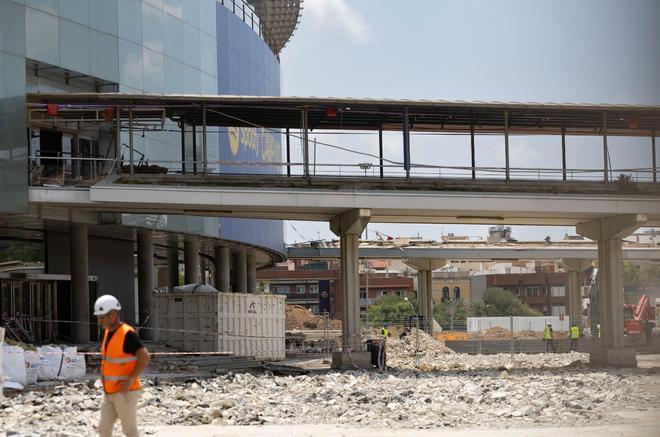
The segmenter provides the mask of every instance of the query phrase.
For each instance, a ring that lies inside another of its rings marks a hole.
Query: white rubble
[[[394,370],[388,373],[358,371],[293,377],[275,376],[268,372],[257,374],[233,373],[206,380],[193,379],[183,382],[162,382],[157,387],[146,381],[138,412],[141,431],[148,434],[150,426],[215,424],[220,427],[226,425],[289,424],[335,424],[360,427],[429,428],[568,426],[622,422],[617,415],[621,410],[660,407],[660,379],[654,371],[640,369],[620,370],[595,370],[580,366],[557,367],[557,361],[580,361],[569,354],[525,356],[516,356],[517,361],[527,367],[507,366],[505,357],[447,354],[453,366],[464,359],[472,369],[454,367],[445,371]],[[0,405],[0,420],[4,430],[30,435],[86,435],[96,433],[101,395],[98,380],[95,386],[79,383],[63,384],[46,390],[9,394]],[[487,367],[489,362],[491,370],[474,370]],[[500,361],[507,370],[498,369]]]

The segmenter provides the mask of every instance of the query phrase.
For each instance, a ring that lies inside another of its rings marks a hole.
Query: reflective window
[[[66,20],[60,20],[59,26],[60,30],[60,66],[72,70],[85,74],[90,74],[90,29]]]
[[[183,0],[163,0],[163,8],[165,12],[178,18],[181,19],[183,18]]]
[[[91,75],[100,78],[115,82],[119,82],[118,66],[119,62],[118,51],[118,39],[105,33],[91,30],[91,65],[90,67]]]
[[[121,84],[139,90],[143,89],[143,80],[142,47],[133,43],[119,39],[119,74]]]
[[[164,14],[164,27],[166,30],[163,35],[164,41],[164,54],[177,60],[183,61],[183,22],[180,20],[168,14]]]
[[[183,8],[182,12],[184,21],[190,24],[194,27],[199,28],[200,20],[200,9],[199,0],[197,1],[184,1],[182,4]]]
[[[144,47],[143,52],[144,84],[143,88],[145,92],[152,93],[162,93],[163,89],[163,72],[164,62],[163,55],[145,48]]]
[[[184,64],[184,93],[190,93],[197,94],[201,92],[201,75],[200,71],[193,68],[189,66]]]
[[[21,56],[25,56],[26,45],[25,42],[25,10],[22,6],[9,2],[2,2],[0,5],[0,28],[2,33],[0,39],[0,51],[4,51],[10,53]]]
[[[26,5],[32,8],[36,9],[55,15],[59,15],[59,0],[26,0]]]
[[[212,76],[216,76],[216,70],[217,66],[216,57],[216,53],[217,53],[214,39],[206,34],[202,33],[200,36],[200,40],[201,70],[206,73]]]
[[[119,37],[123,38],[138,44],[142,44],[142,34],[141,3],[137,0],[118,0],[118,29]]]
[[[184,22],[183,25],[183,62],[198,69],[200,68],[200,39],[199,30]]]
[[[94,28],[117,36],[118,13],[117,10],[117,1],[99,0],[90,0],[90,25]]]
[[[157,9],[144,3],[142,4],[143,39],[144,46],[152,50],[162,53],[163,51],[163,13]]]
[[[165,57],[164,62],[164,93],[180,93],[183,89],[183,63],[172,59],[168,57]]]
[[[25,165],[27,150],[25,115],[24,111],[17,111],[16,107],[24,107],[26,103],[25,98],[25,59],[20,56],[0,52],[0,81],[0,114],[4,114],[0,119],[0,200],[0,211],[14,213],[27,213],[27,165]]]
[[[26,57],[55,65],[59,65],[59,27],[58,18],[29,8],[26,11],[26,28],[31,29],[26,34]]]
[[[145,2],[150,4],[158,9],[162,10],[163,8],[163,0],[142,0]]]
[[[199,13],[200,11],[200,29],[204,32],[212,36],[216,36],[216,7],[215,0],[200,0]]]
[[[59,0],[59,16],[83,25],[88,26],[89,24],[89,0]]]

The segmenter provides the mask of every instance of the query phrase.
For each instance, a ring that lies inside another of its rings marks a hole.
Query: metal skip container
[[[265,294],[255,294],[208,292],[193,293],[163,293],[154,295],[155,309],[155,324],[157,339],[172,347],[191,352],[225,352],[240,356],[252,356],[260,360],[280,360],[285,358],[285,296]]]

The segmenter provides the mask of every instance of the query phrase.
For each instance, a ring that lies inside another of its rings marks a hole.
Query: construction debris
[[[286,305],[286,330],[321,330],[325,329],[334,330],[341,330],[341,321],[314,314],[311,311],[304,307],[299,305]]]
[[[297,424],[336,424],[348,426],[400,428],[508,427],[577,426],[597,423],[604,425],[621,421],[618,412],[660,405],[660,382],[655,374],[637,370],[555,370],[541,372],[525,370],[435,373],[407,370],[391,373],[361,372],[330,373],[321,375],[275,376],[269,372],[262,374],[229,374],[206,380],[190,379],[180,383],[165,381],[156,386],[147,381],[139,406],[138,413],[141,433],[149,434],[152,426],[217,424],[219,433],[224,425]],[[15,395],[2,401],[0,408],[4,431],[40,435],[90,435],[96,433],[101,397],[99,381],[93,387],[83,384],[60,385],[48,391],[31,391]],[[548,363],[548,355],[537,356],[539,367]],[[480,356],[481,361],[490,362],[493,358]],[[115,433],[121,431],[117,423]],[[450,353],[443,357],[456,357]]]

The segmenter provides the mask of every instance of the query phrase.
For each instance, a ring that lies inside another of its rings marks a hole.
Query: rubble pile
[[[617,414],[626,409],[634,410],[660,404],[660,382],[655,374],[636,370],[607,370],[569,369],[538,372],[529,370],[436,373],[405,370],[392,373],[364,372],[331,373],[311,376],[280,377],[270,374],[229,374],[212,379],[162,383],[158,386],[146,382],[138,413],[141,432],[149,434],[152,426],[216,424],[220,433],[224,425],[293,424],[334,424],[359,427],[418,428],[474,427],[485,428],[502,427],[577,426],[598,423],[602,425],[621,421]],[[4,431],[38,435],[87,435],[94,434],[99,415],[100,389],[98,381],[94,387],[74,383],[55,387],[50,391],[33,391],[12,395],[0,403],[0,416]]]
[[[341,330],[341,320],[331,319],[327,320],[325,317],[314,314],[305,307],[298,305],[286,305],[285,324],[285,328],[287,331],[292,330],[321,330],[325,329],[336,330]]]

